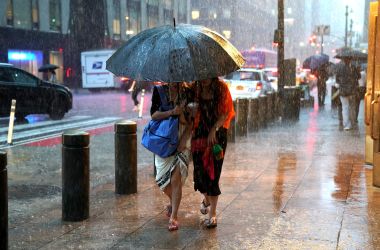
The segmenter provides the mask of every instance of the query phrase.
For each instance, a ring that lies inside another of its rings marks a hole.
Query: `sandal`
[[[170,231],[175,231],[179,229],[179,223],[175,220],[169,220],[168,229]]]
[[[208,205],[206,205],[205,200],[203,200],[200,206],[200,212],[204,215],[205,215],[209,212],[209,208],[208,207],[210,206],[210,202]]]
[[[166,208],[166,215],[169,219],[171,217],[172,211],[172,206],[171,205],[167,205]]]
[[[204,223],[207,228],[210,229],[217,227],[217,221],[216,217],[212,217],[210,218],[205,220],[205,223]]]

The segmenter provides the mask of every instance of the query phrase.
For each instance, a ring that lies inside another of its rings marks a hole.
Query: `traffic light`
[[[312,46],[316,46],[317,40],[317,36],[313,34],[313,36],[312,34],[309,38],[309,44]]]

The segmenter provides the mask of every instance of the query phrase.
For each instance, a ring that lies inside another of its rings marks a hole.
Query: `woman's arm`
[[[226,120],[228,116],[228,114],[223,114],[221,115],[220,115],[217,121],[214,125],[210,130],[208,137],[208,141],[209,145],[213,145],[213,144],[217,143],[216,135],[216,131],[223,125]]]
[[[180,140],[179,144],[177,148],[177,151],[182,152],[186,149],[187,143],[191,136],[192,128],[192,124],[193,123],[190,122],[186,123],[184,132],[183,132],[181,137]]]
[[[153,121],[154,120],[160,120],[165,119],[171,116],[176,115],[180,115],[182,112],[182,108],[178,105],[174,107],[176,108],[166,111],[155,111],[151,116]]]

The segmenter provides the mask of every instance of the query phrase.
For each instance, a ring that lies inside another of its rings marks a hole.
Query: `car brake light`
[[[262,83],[260,82],[258,82],[256,86],[256,90],[261,90],[262,88]]]

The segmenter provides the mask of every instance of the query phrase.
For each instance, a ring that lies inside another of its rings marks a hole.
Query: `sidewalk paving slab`
[[[164,215],[167,199],[154,183],[151,155],[139,145],[138,193],[130,195],[115,195],[113,177],[113,132],[91,137],[91,170],[98,174],[91,176],[90,218],[81,222],[62,222],[60,192],[37,200],[30,211],[25,208],[27,201],[10,200],[10,223],[9,233],[10,249],[290,249],[380,249],[380,189],[372,187],[372,167],[364,164],[364,129],[362,119],[358,131],[339,131],[338,121],[330,109],[302,108],[300,121],[294,124],[282,125],[277,122],[266,128],[228,145],[220,183],[222,192],[218,206],[218,227],[209,231],[202,226],[203,216],[199,211],[201,196],[193,191],[192,168],[183,190],[183,197],[179,213],[180,229],[174,232],[167,231],[168,218]],[[39,182],[60,187],[60,163],[56,156],[60,154],[60,145],[48,149],[36,146],[34,154],[44,153],[46,161],[39,164],[51,175],[30,171],[29,173],[38,177]],[[33,165],[41,159],[37,156],[31,157],[24,148],[10,149],[9,173],[11,186],[22,183],[28,185],[27,178],[20,169],[26,169],[19,164]],[[38,206],[38,202],[47,204]]]

